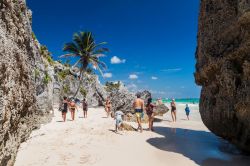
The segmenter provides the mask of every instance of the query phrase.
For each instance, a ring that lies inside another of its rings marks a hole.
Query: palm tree
[[[80,68],[79,69],[79,73],[80,81],[77,89],[74,95],[74,97],[76,96],[80,88],[82,82],[83,76],[84,73],[88,71],[89,67],[99,70],[99,71],[103,76],[103,74],[102,70],[107,68],[105,63],[101,61],[100,62],[100,57],[104,57],[105,53],[109,51],[107,48],[101,47],[106,44],[106,42],[102,42],[97,44],[96,43],[93,36],[91,32],[78,32],[80,33],[75,33],[73,36],[73,41],[65,44],[63,48],[63,51],[68,53],[60,57],[72,57],[77,59],[77,62],[70,68],[74,69],[76,67]]]

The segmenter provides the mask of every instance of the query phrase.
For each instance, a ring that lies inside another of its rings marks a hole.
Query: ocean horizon
[[[189,103],[194,104],[198,104],[200,100],[200,98],[178,98],[174,100],[176,101],[174,102],[179,103],[184,103],[188,104]],[[170,98],[162,98],[162,102],[165,103],[170,103],[172,99]],[[154,102],[158,100],[157,99],[153,99]]]

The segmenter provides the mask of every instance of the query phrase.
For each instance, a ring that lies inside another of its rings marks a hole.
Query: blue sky
[[[71,41],[73,33],[81,30],[93,32],[97,42],[107,41],[110,51],[107,57],[102,59],[108,64],[108,69],[105,74],[106,78],[100,78],[101,82],[122,80],[130,90],[137,90],[146,89],[151,90],[155,97],[183,98],[184,97],[199,97],[200,93],[200,88],[195,85],[193,73],[194,73],[197,27],[199,0],[115,0],[72,0],[68,1],[48,0],[39,1],[35,0],[27,0],[27,4],[33,12],[33,30],[41,43],[47,46],[55,59],[59,56],[63,54],[62,49],[64,43]]]

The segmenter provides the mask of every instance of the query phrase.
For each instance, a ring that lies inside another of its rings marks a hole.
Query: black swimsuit
[[[63,108],[62,112],[65,112],[63,113],[67,112],[68,108],[68,104],[67,103],[63,103]]]

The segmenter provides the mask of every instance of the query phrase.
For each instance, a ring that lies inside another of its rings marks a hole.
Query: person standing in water
[[[174,99],[172,99],[171,104],[171,114],[173,122],[176,122],[177,118],[176,117],[176,104]]]
[[[107,114],[107,116],[108,118],[111,112],[111,108],[112,106],[111,102],[110,97],[108,97],[105,104],[105,110]]]
[[[68,104],[69,104],[67,99],[68,98],[64,96],[63,98],[62,107],[61,106],[62,110],[62,116],[64,123],[66,120],[66,116],[68,109]]]
[[[144,107],[144,101],[140,98],[141,96],[139,93],[135,96],[137,96],[137,100],[136,98],[133,104],[133,108],[135,109],[135,112],[137,120],[138,126],[138,131],[140,128],[141,133],[142,131],[141,118],[142,118]]]
[[[72,121],[74,121],[75,117],[75,112],[77,108],[76,104],[74,100],[75,99],[71,99],[70,104],[69,102],[69,106],[71,114]]]
[[[84,118],[87,118],[88,104],[85,98],[84,98],[82,102],[83,112]]]
[[[148,119],[149,123],[149,129],[150,131],[154,131],[153,127],[154,115],[153,109],[156,107],[153,103],[152,105],[152,98],[150,98],[149,97],[148,102],[146,106],[146,112],[148,116],[149,120]]]
[[[186,105],[185,111],[186,113],[187,119],[189,120],[190,109],[187,103]]]

